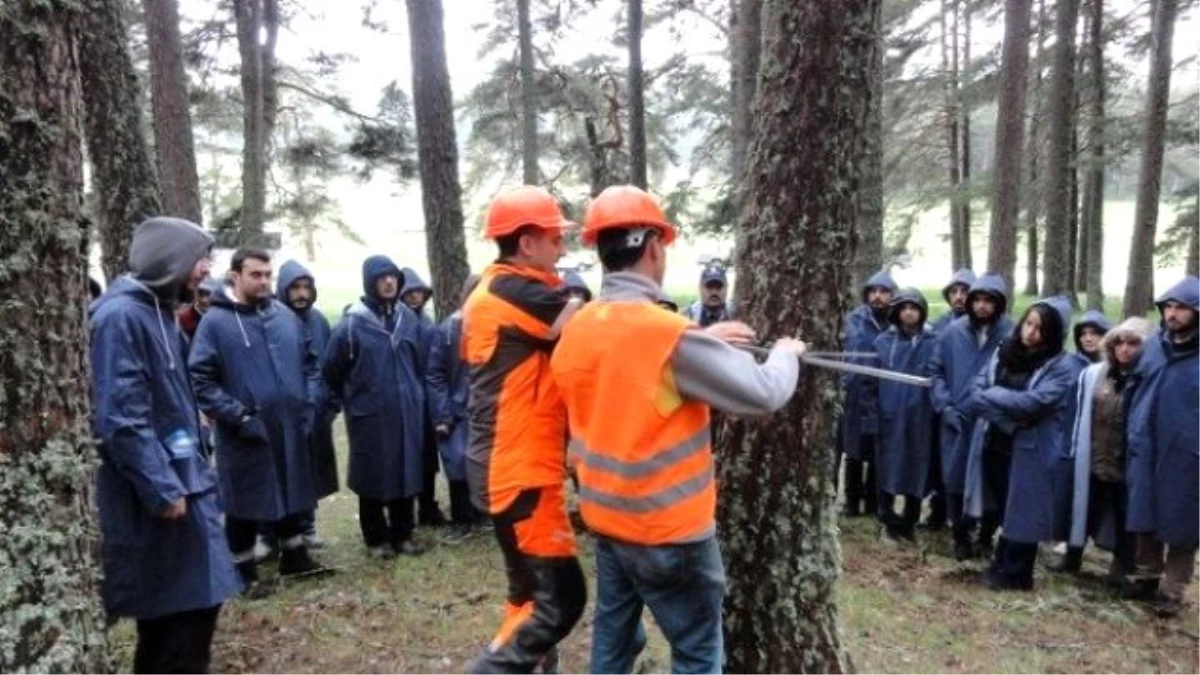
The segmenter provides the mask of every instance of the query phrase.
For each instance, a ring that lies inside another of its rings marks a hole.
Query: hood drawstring
[[[240,317],[240,313],[235,308],[234,314],[240,329],[243,337],[245,347],[250,349],[251,345],[246,330],[242,321]]]
[[[158,296],[151,294],[154,300],[158,322],[160,327],[160,331],[163,339],[163,345],[167,356],[169,369],[174,370],[176,366],[172,351],[170,347],[170,340],[168,336],[162,316],[162,311]]]

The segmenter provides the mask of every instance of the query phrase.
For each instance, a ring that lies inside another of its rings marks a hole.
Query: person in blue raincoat
[[[1200,327],[1200,279],[1190,275],[1157,298],[1164,328],[1146,342],[1135,376],[1136,382],[1126,424],[1129,461],[1127,479],[1129,495],[1128,530],[1137,533],[1136,583],[1149,590],[1158,583],[1157,612],[1165,617],[1178,614],[1184,606],[1184,594],[1193,574],[1200,530],[1198,517],[1200,485],[1200,436],[1200,383],[1197,376]]]
[[[1112,324],[1104,314],[1096,310],[1087,310],[1075,323],[1072,329],[1074,343],[1076,350],[1073,355],[1079,362],[1082,369],[1100,362],[1105,358],[1100,343],[1104,336],[1111,328]]]
[[[130,273],[115,280],[90,307],[92,424],[100,455],[96,496],[101,532],[102,596],[109,615],[136,618],[138,635],[133,667],[136,673],[208,672],[212,638],[222,604],[242,588],[222,530],[216,475],[210,465],[211,450],[201,430],[197,407],[187,372],[185,340],[174,320],[175,306],[207,275],[212,238],[193,223],[175,218],[150,218],[135,230],[129,253]]]
[[[922,388],[885,380],[875,382],[878,405],[879,437],[876,456],[879,497],[878,512],[884,539],[913,541],[929,470],[930,459],[933,449],[933,411],[927,394]],[[890,304],[889,321],[891,328],[876,339],[873,350],[879,355],[878,365],[888,370],[923,376],[936,341],[936,335],[926,327],[927,302],[918,289],[909,288],[898,292]],[[897,496],[904,496],[903,514],[896,514],[894,502]]]
[[[1144,343],[1152,333],[1151,324],[1143,318],[1133,317],[1106,333],[1101,344],[1102,360],[1086,368],[1080,375],[1072,415],[1068,451],[1059,461],[1056,479],[1056,540],[1066,540],[1069,548],[1061,558],[1047,567],[1053,572],[1078,572],[1081,568],[1084,547],[1089,536],[1099,547],[1114,552],[1107,579],[1115,585],[1123,586],[1127,575],[1133,571],[1134,539],[1125,526],[1127,510],[1125,431],[1132,376]]]
[[[838,451],[845,457],[844,494],[843,515],[850,517],[875,513],[877,508],[876,466],[874,461],[878,432],[878,415],[873,379],[863,375],[846,374],[842,381],[845,397],[838,430]],[[897,289],[896,284],[888,272],[880,271],[867,280],[861,290],[862,304],[847,314],[844,320],[844,349],[849,352],[871,352],[878,337],[887,329],[890,304]]]
[[[302,321],[315,353],[319,356],[323,355],[331,333],[330,321],[315,306],[318,295],[313,274],[298,261],[288,260],[280,268],[276,282],[276,299],[294,312]],[[333,422],[339,412],[340,402],[330,394],[322,378],[317,379],[317,398],[314,404],[312,430],[309,440],[314,462],[316,498],[320,500],[337,492],[339,488],[337,460],[333,436]],[[306,543],[311,547],[320,543],[315,530],[315,511],[308,516],[305,533]]]
[[[938,344],[930,360],[929,374],[932,380],[929,399],[939,419],[938,432],[940,466],[946,494],[947,512],[953,523],[954,555],[960,561],[978,555],[987,555],[996,524],[990,521],[982,524],[977,546],[973,546],[971,538],[977,522],[963,514],[964,477],[972,424],[962,411],[970,395],[975,376],[988,364],[1000,342],[1013,331],[1012,321],[1006,315],[1008,301],[1006,287],[1000,275],[984,274],[972,285],[967,298],[967,314],[955,320],[939,334]]]
[[[948,306],[948,311],[939,317],[932,326],[933,332],[940,333],[953,321],[967,314],[967,296],[971,287],[976,281],[976,276],[973,271],[968,268],[962,268],[955,271],[950,281],[942,290],[942,295]]]
[[[449,487],[451,522],[454,528],[450,535],[452,540],[460,540],[471,532],[472,528],[482,522],[483,516],[471,503],[466,467],[467,425],[466,421],[469,389],[469,369],[461,354],[462,314],[460,309],[439,324],[433,340],[425,373],[425,385],[440,457]],[[460,308],[479,281],[479,276],[472,274],[464,282],[460,296]]]
[[[978,420],[971,433],[964,488],[964,514],[976,518],[990,512],[1002,528],[986,578],[988,586],[997,590],[1032,590],[1039,542],[1054,538],[1054,469],[1064,452],[1070,410],[1080,370],[1078,361],[1063,350],[1071,312],[1069,299],[1058,296],[1033,302],[1011,335],[1005,340],[987,366],[977,375],[963,413]]]
[[[385,255],[367,257],[362,266],[364,296],[348,309],[334,330],[323,359],[323,373],[329,388],[342,399],[350,447],[348,487],[359,496],[360,525],[364,542],[373,556],[384,559],[400,554],[417,555],[423,551],[412,539],[414,524],[414,500],[423,490],[426,407],[421,359],[423,354],[421,319],[399,299],[402,271]]]
[[[412,268],[402,268],[401,301],[415,313],[420,321],[421,341],[421,354],[419,358],[419,377],[424,380],[425,372],[433,342],[436,338],[437,326],[425,310],[433,295],[433,289]],[[432,410],[428,410],[426,416],[423,485],[422,491],[418,499],[418,523],[423,526],[444,526],[447,522],[436,499],[436,478],[439,471],[439,456],[436,437],[433,426]]]
[[[304,535],[309,512],[315,508],[317,495],[313,458],[308,439],[313,420],[313,406],[319,399],[319,363],[302,320],[272,295],[270,255],[264,251],[244,247],[233,254],[230,275],[232,285],[217,293],[194,338],[188,363],[202,412],[214,421],[220,490],[226,511],[226,533],[240,573],[247,584],[260,593],[254,549],[259,529],[270,523],[281,547],[279,570],[283,577],[329,571],[310,557]]]
[[[580,299],[584,303],[591,302],[593,298],[592,292],[585,281],[579,273],[573,270],[564,270],[561,275],[564,283],[564,289],[568,296]]]

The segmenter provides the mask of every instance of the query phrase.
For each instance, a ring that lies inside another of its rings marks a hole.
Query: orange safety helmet
[[[676,237],[675,227],[667,221],[663,212],[654,198],[639,188],[631,185],[609,186],[593,200],[588,209],[582,234],[582,240],[585,244],[594,245],[600,232],[604,230],[616,228],[625,229],[652,228],[658,231],[664,244],[670,244]]]
[[[557,199],[544,188],[526,185],[509,190],[496,197],[489,206],[486,221],[485,236],[491,239],[496,239],[514,233],[523,226],[530,225],[546,230],[562,229],[572,224],[564,218]]]

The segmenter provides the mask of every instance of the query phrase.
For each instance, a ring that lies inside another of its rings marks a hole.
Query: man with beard
[[[334,330],[324,356],[323,373],[330,390],[343,401],[350,448],[348,487],[359,496],[360,526],[364,542],[373,557],[387,560],[399,555],[419,555],[423,550],[411,539],[414,528],[414,498],[422,492],[426,415],[424,386],[421,379],[422,333],[417,315],[400,301],[402,271],[386,256],[378,255],[367,258],[362,264],[363,297],[349,309]]]
[[[948,306],[948,311],[937,319],[932,326],[933,331],[939,334],[954,320],[967,314],[966,298],[970,288],[976,282],[976,276],[973,271],[967,268],[963,268],[955,271],[949,283],[942,290],[942,295]]]
[[[1159,297],[1157,305],[1162,317],[1163,330],[1146,341],[1135,375],[1136,382],[1127,420],[1128,478],[1128,530],[1137,534],[1135,584],[1148,592],[1158,582],[1156,609],[1161,616],[1176,616],[1184,607],[1184,592],[1193,574],[1200,530],[1198,518],[1200,482],[1197,460],[1200,420],[1200,382],[1198,378],[1198,313],[1200,309],[1200,279],[1190,275]]]
[[[311,429],[311,404],[318,399],[318,360],[301,319],[272,297],[270,255],[262,250],[243,248],[235,252],[231,264],[232,286],[214,297],[212,307],[197,331],[188,362],[202,412],[215,421],[220,493],[226,512],[226,534],[239,571],[254,595],[262,594],[254,552],[258,532],[264,524],[272,524],[281,548],[279,570],[282,577],[330,571],[310,558],[304,536],[308,514],[316,505],[313,463],[307,437]]]
[[[727,301],[728,290],[727,277],[724,267],[716,263],[709,263],[702,272],[699,286],[700,298],[685,310],[684,315],[692,321],[704,328],[716,323],[728,321],[732,318],[732,310]]]
[[[402,273],[402,285],[400,297],[403,303],[414,312],[419,322],[421,352],[418,360],[419,376],[423,382],[433,342],[436,338],[437,326],[424,309],[433,296],[433,289],[412,268],[403,268]],[[432,409],[426,415],[422,491],[418,499],[418,523],[423,526],[439,527],[447,523],[436,499],[436,477],[439,471],[439,458]]]
[[[217,478],[210,464],[211,450],[200,427],[196,401],[185,368],[185,341],[172,319],[174,307],[208,274],[212,238],[195,224],[176,218],[151,218],[134,232],[129,254],[130,274],[117,278],[91,308],[92,423],[101,461],[96,472],[104,604],[110,615],[136,618],[138,639],[134,659],[134,673],[208,672],[212,639],[222,603],[239,591],[240,583],[221,528]]]
[[[878,416],[874,384],[867,375],[847,374],[842,378],[845,395],[842,415],[839,425],[839,453],[845,456],[844,498],[843,515],[850,517],[876,513],[877,500],[874,458],[878,434]],[[876,339],[887,330],[890,305],[897,287],[889,272],[881,271],[872,276],[861,288],[862,304],[846,315],[844,325],[844,348],[850,352],[873,352]]]
[[[302,264],[290,259],[281,266],[276,285],[276,298],[289,308],[301,319],[316,355],[323,355],[331,333],[330,325],[325,315],[314,307],[317,297],[314,277]],[[317,398],[314,403],[312,429],[309,440],[315,472],[316,498],[320,500],[338,491],[337,461],[333,439],[333,422],[339,410],[339,403],[330,393],[323,380],[318,380]],[[312,548],[321,544],[315,533],[315,511],[308,514],[304,536],[307,544]]]
[[[960,561],[977,555],[990,555],[991,540],[998,525],[990,516],[980,529],[979,551],[972,546],[971,536],[975,521],[964,517],[963,498],[967,458],[974,421],[963,412],[971,394],[975,376],[988,364],[1001,341],[1013,332],[1013,323],[1006,315],[1008,300],[1005,283],[999,275],[985,274],[972,285],[967,297],[968,314],[953,321],[939,336],[938,344],[930,358],[931,400],[935,412],[940,418],[939,435],[941,464],[947,499],[947,511],[954,525],[955,557]]]
[[[211,305],[212,296],[221,288],[221,282],[211,277],[207,277],[198,284],[195,292],[193,301],[180,309],[177,313],[178,323],[186,338],[190,341],[194,336],[200,321]]]

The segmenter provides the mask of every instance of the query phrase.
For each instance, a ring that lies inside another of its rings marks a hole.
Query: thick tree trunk
[[[160,193],[144,134],[139,83],[127,48],[128,37],[122,16],[121,3],[116,0],[86,0],[82,3],[84,26],[79,44],[79,59],[85,106],[86,136],[98,205],[98,220],[104,273],[109,280],[128,270],[128,249],[134,229],[144,218],[161,214]]]
[[[1014,271],[1016,260],[1016,225],[1020,204],[1019,198],[1026,81],[1031,0],[1005,0],[1005,32],[1003,46],[995,146],[995,160],[993,174],[993,193],[987,269],[1000,274],[1009,288],[1013,288]]]
[[[1200,276],[1200,217],[1192,219],[1192,226],[1187,245],[1186,274]]]
[[[1153,306],[1153,253],[1156,236],[1165,141],[1165,133],[1172,61],[1172,41],[1179,0],[1154,0],[1153,5],[1151,60],[1142,136],[1142,149],[1133,234],[1123,308],[1125,317],[1141,315]]]
[[[177,0],[142,0],[145,17],[149,54],[151,95],[155,149],[163,199],[163,213],[189,219],[198,224],[202,222],[201,200],[185,68],[183,60]]]
[[[878,25],[873,28],[874,33],[879,36],[879,43],[874,51],[870,85],[872,89],[869,101],[870,106],[864,139],[866,146],[863,162],[862,186],[860,190],[860,216],[856,233],[854,264],[856,284],[863,283],[883,266],[884,224],[885,212],[883,178],[883,140],[884,52],[882,26]]]
[[[643,68],[641,50],[643,30],[643,15],[642,0],[628,0],[628,31],[629,49],[628,82],[630,143],[630,180],[632,184],[643,189],[647,189],[647,175]]]
[[[1080,154],[1078,135],[1078,99],[1076,95],[1072,109],[1071,121],[1070,166],[1068,176],[1068,199],[1067,203],[1068,249],[1066,258],[1067,266],[1067,288],[1064,294],[1070,298],[1073,307],[1078,307],[1076,275],[1078,271],[1077,259],[1078,251],[1077,244],[1080,236],[1080,211],[1079,206],[1080,194],[1079,175],[1077,167]]]
[[[0,277],[6,298],[0,305],[0,378],[5,383],[0,402],[0,611],[0,672],[109,672],[105,620],[99,597],[98,535],[92,493],[95,453],[89,422],[86,313],[89,228],[83,212],[82,100],[78,45],[86,9],[65,0],[8,0],[0,5],[0,191]]]
[[[964,251],[959,189],[961,185],[961,160],[959,148],[958,79],[957,0],[942,0],[939,16],[944,99],[942,115],[944,124],[943,132],[947,145],[947,164],[949,171],[949,207],[951,228],[952,268],[958,269],[964,266]],[[953,21],[947,22],[948,13]]]
[[[1030,83],[1027,106],[1031,109],[1028,133],[1026,139],[1025,160],[1027,167],[1025,182],[1025,217],[1026,269],[1024,295],[1037,297],[1039,290],[1039,237],[1044,187],[1039,179],[1041,173],[1043,133],[1041,127],[1045,97],[1045,90],[1042,66],[1045,50],[1046,24],[1046,0],[1038,0],[1038,13],[1034,23],[1037,35],[1034,57],[1035,64],[1029,77]]]
[[[445,318],[454,312],[458,304],[458,290],[469,273],[460,185],[453,103],[445,47],[442,0],[407,0],[413,77],[414,103],[427,252],[433,287],[439,290],[434,299],[437,315]]]
[[[1071,166],[1071,117],[1074,107],[1074,49],[1078,10],[1078,0],[1057,0],[1055,12],[1055,39],[1053,47],[1047,111],[1048,123],[1046,169],[1044,198],[1046,219],[1043,270],[1044,276],[1042,290],[1047,296],[1069,292],[1069,260],[1070,240],[1069,213]]]
[[[534,185],[539,184],[540,176],[538,165],[538,131],[537,98],[530,12],[530,0],[517,0],[518,15],[519,61],[522,109],[522,141],[523,179],[525,184]]]
[[[751,141],[752,121],[751,113],[759,67],[761,35],[761,0],[734,0],[731,9],[731,92],[732,102],[731,125],[731,174],[734,186],[735,204],[739,204],[740,185],[746,164],[748,149]]]
[[[277,90],[274,83],[274,51],[279,19],[277,0],[234,0],[239,49],[241,60],[241,86],[243,98],[244,129],[242,175],[242,202],[240,227],[243,239],[249,241],[264,230],[266,216],[266,176],[268,168],[267,150],[274,123],[277,100]]]
[[[837,349],[842,315],[848,307],[853,247],[867,147],[864,137],[869,120],[879,26],[880,0],[841,0],[830,3],[767,3],[763,19],[765,35],[754,119],[754,135],[746,177],[746,206],[740,220],[746,239],[738,258],[737,298],[747,321],[763,335],[802,335],[816,349]],[[839,396],[838,377],[815,369],[806,371],[792,404],[769,421],[730,420],[721,428],[719,478],[722,491],[718,517],[725,546],[729,585],[725,621],[728,672],[845,672],[851,668],[838,631],[836,583],[840,565],[835,497],[835,473],[831,458],[835,429],[830,409]]]

